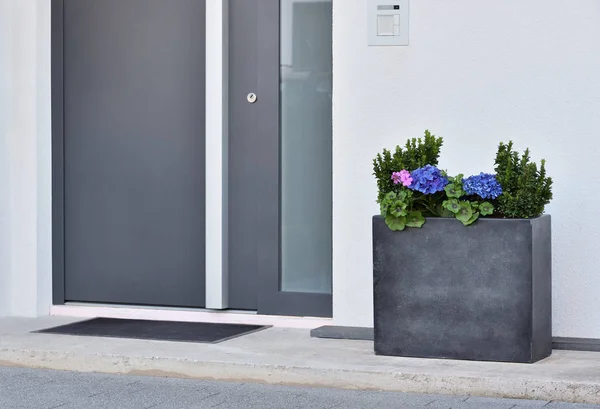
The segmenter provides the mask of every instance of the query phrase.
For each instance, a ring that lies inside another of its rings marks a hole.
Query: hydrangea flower
[[[425,194],[432,194],[443,190],[445,186],[449,183],[447,178],[443,176],[441,172],[436,166],[427,165],[415,170],[411,174],[412,182],[409,188]]]
[[[394,184],[401,184],[406,187],[410,186],[413,180],[410,173],[406,170],[402,170],[399,172],[393,172],[392,175],[392,179]]]
[[[495,199],[501,195],[503,191],[501,186],[496,179],[495,175],[483,173],[471,176],[463,180],[463,189],[467,195],[476,195],[485,199]]]

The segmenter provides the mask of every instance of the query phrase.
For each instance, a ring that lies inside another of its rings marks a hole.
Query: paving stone
[[[407,394],[400,393],[335,389],[234,383],[167,378],[52,371],[12,368],[0,368],[0,409],[205,409],[209,408],[226,409],[377,409],[476,409],[508,409],[531,408],[566,409],[600,409],[600,405],[583,405],[552,402],[458,396]]]
[[[600,405],[575,404],[564,403],[558,402],[552,402],[547,405],[544,409],[599,409]]]
[[[435,401],[425,406],[426,408],[437,409],[484,409],[513,409],[515,406],[515,404],[491,401],[473,402],[458,401],[458,402]]]
[[[302,388],[293,388],[255,384],[241,384],[205,399],[200,407],[233,408],[237,407],[274,409],[287,407],[292,408],[299,408],[306,403],[307,395],[306,391]]]
[[[373,392],[371,391],[362,393],[357,397],[358,404],[366,408],[390,408],[390,409],[412,407],[425,407],[426,405],[431,403],[437,398],[429,395],[413,394],[408,394],[385,392]]]
[[[495,403],[509,405],[516,408],[514,409],[523,408],[538,408],[546,406],[549,402],[548,401],[536,400],[509,399],[503,399],[476,397],[470,397],[464,402],[471,404],[488,404]]]

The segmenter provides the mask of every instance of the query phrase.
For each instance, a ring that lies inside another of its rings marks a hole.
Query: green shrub
[[[530,162],[529,149],[525,150],[521,157],[518,152],[513,150],[513,144],[510,140],[508,144],[500,143],[495,161],[496,178],[502,187],[503,193],[497,200],[497,211],[501,216],[509,218],[531,218],[540,216],[544,211],[545,206],[552,200],[552,179],[546,175],[545,160],[541,159],[539,170],[535,162]]]
[[[390,176],[393,172],[403,169],[409,169],[413,170],[428,165],[437,166],[441,148],[443,141],[442,137],[437,138],[426,129],[424,138],[413,138],[408,140],[403,148],[397,145],[393,154],[388,149],[383,149],[383,153],[377,155],[373,162],[374,175],[377,181],[378,193],[377,203],[381,204],[387,194],[396,190],[393,182]]]
[[[426,217],[451,217],[469,226],[481,217],[512,218],[531,218],[540,216],[552,198],[552,179],[546,176],[545,163],[543,159],[539,168],[535,163],[531,162],[528,148],[521,157],[513,148],[512,141],[507,144],[500,143],[495,162],[495,174],[481,173],[465,177],[461,174],[452,177],[437,167],[442,141],[426,130],[424,138],[409,139],[403,147],[397,146],[393,153],[386,149],[375,157],[373,164],[373,171],[376,178],[378,190],[377,202],[380,206],[380,211],[390,229],[395,230],[403,230],[407,227],[421,227],[426,221]]]

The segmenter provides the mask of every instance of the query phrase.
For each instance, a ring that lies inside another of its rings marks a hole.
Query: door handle
[[[252,104],[256,102],[257,98],[257,95],[254,93],[249,93],[247,96],[247,101]]]

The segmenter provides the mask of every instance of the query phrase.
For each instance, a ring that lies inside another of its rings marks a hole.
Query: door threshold
[[[331,325],[333,320],[329,318],[261,315],[251,311],[232,311],[163,307],[156,307],[78,303],[70,303],[63,305],[54,305],[50,307],[49,315],[82,318],[93,318],[97,317],[131,319],[140,319],[170,321],[197,322],[266,325],[283,328],[312,329],[325,325]]]

